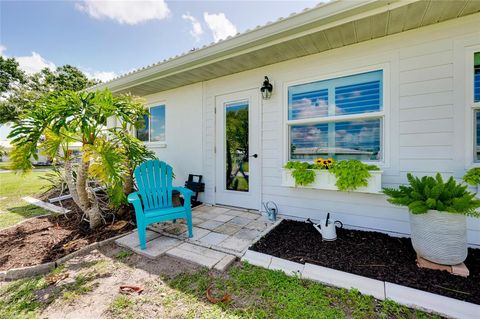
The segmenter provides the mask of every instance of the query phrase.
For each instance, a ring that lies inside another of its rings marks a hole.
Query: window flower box
[[[283,168],[282,171],[282,186],[288,187],[305,188],[319,189],[326,190],[334,190],[338,191],[338,187],[336,185],[337,179],[335,175],[327,170],[313,170],[316,175],[314,182],[306,186],[296,186],[294,178],[292,176],[292,170]],[[376,171],[369,171],[371,175],[368,181],[368,186],[364,187],[359,187],[352,192],[370,193],[377,194],[381,193],[382,189],[382,184],[381,179],[383,171],[378,170]]]

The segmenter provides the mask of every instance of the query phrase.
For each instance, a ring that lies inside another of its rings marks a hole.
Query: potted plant
[[[282,178],[282,185],[290,187],[298,187],[320,189],[346,191],[353,191],[369,193],[379,193],[381,190],[381,176],[382,172],[377,166],[366,164],[358,160],[346,160],[336,161],[331,158],[324,159],[322,158],[316,158],[313,163],[296,161],[290,161],[284,166]]]
[[[463,175],[463,180],[469,185],[476,187],[476,195],[479,196],[480,194],[480,186],[479,188],[480,182],[480,167],[476,167],[468,170],[464,176]]]
[[[429,176],[418,178],[409,173],[407,175],[409,186],[401,185],[399,189],[385,188],[384,193],[389,197],[388,201],[395,205],[406,206],[410,212],[411,238],[413,247],[418,255],[437,264],[454,265],[461,263],[466,259],[467,255],[466,216],[480,217],[476,210],[480,205],[480,200],[476,199],[475,195],[467,191],[467,186],[457,183],[451,176],[446,183],[438,172],[435,177]]]

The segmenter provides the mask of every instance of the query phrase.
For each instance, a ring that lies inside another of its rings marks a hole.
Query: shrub
[[[463,177],[463,180],[468,184],[472,186],[476,186],[480,184],[480,167],[477,167],[469,169]]]
[[[388,200],[392,204],[400,206],[406,206],[412,214],[421,214],[425,213],[429,210],[446,211],[444,212],[463,214],[469,216],[480,217],[480,215],[476,210],[480,205],[480,200],[476,199],[474,194],[467,191],[467,186],[459,184],[451,176],[446,183],[438,172],[435,177],[427,176],[420,178],[408,173],[407,177],[409,185],[401,185],[399,189],[385,188],[384,193],[389,197]]]

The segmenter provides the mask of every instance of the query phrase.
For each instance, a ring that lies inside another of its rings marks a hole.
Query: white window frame
[[[284,90],[284,137],[283,146],[285,144],[283,164],[287,163],[290,159],[290,126],[294,125],[309,124],[317,124],[344,121],[367,119],[381,119],[381,125],[382,131],[380,136],[381,154],[381,160],[362,161],[380,166],[381,168],[388,167],[389,159],[389,148],[386,141],[389,141],[389,132],[390,126],[388,117],[390,110],[390,71],[389,64],[384,63],[351,69],[344,71],[326,74],[321,76],[285,83]],[[314,82],[330,80],[337,78],[357,75],[363,73],[372,72],[374,71],[382,71],[382,110],[377,112],[362,113],[358,114],[340,115],[324,117],[318,117],[305,119],[289,120],[288,116],[289,110],[289,96],[288,91],[289,87],[297,85],[308,84]],[[314,160],[304,160],[310,162]]]
[[[480,101],[475,103],[474,98],[474,53],[480,53],[480,45],[469,47],[466,51],[466,86],[466,98],[468,110],[467,115],[467,122],[470,117],[470,123],[471,127],[470,132],[470,145],[466,146],[470,150],[471,166],[480,167],[480,159],[476,160],[476,142],[477,138],[476,125],[476,121],[475,112],[478,111],[480,112]]]
[[[464,102],[465,108],[465,119],[463,123],[465,127],[465,169],[468,169],[472,167],[480,167],[480,160],[475,160],[476,146],[476,136],[475,113],[476,109],[480,111],[480,102],[475,103],[474,100],[473,81],[474,63],[474,56],[475,52],[480,52],[480,45],[475,45],[471,46],[465,46],[462,48],[464,53],[465,68],[463,72],[466,72],[463,75],[465,80],[464,89],[465,98]]]
[[[167,146],[167,136],[166,131],[167,133],[167,106],[165,102],[166,101],[158,101],[154,103],[149,103],[146,107],[146,109],[148,109],[149,116],[148,117],[149,122],[148,125],[149,129],[148,136],[148,141],[142,141],[143,143],[149,147],[163,148]],[[157,107],[161,107],[159,106],[163,106],[165,111],[165,137],[164,141],[150,141],[151,136],[150,132],[151,126],[151,109]],[[135,137],[137,137],[137,129],[135,129],[134,134]]]

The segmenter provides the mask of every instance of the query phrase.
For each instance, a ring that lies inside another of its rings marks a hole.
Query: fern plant
[[[412,214],[423,214],[430,210],[434,210],[467,215],[467,216],[480,217],[476,209],[480,207],[480,200],[476,199],[475,195],[467,191],[467,186],[457,183],[452,176],[445,183],[439,172],[435,177],[427,176],[420,178],[408,173],[407,177],[409,185],[401,185],[398,189],[386,188],[382,191],[389,197],[388,201],[392,204],[400,206],[406,206]]]
[[[379,168],[374,165],[369,165],[365,164],[358,160],[345,160],[335,163],[330,169],[331,172],[334,173],[337,179],[336,185],[340,191],[352,191],[360,187],[368,185],[368,180],[371,175],[369,170],[378,170]]]
[[[472,186],[476,186],[480,184],[480,167],[477,167],[469,169],[463,177],[463,180],[468,184]]]

